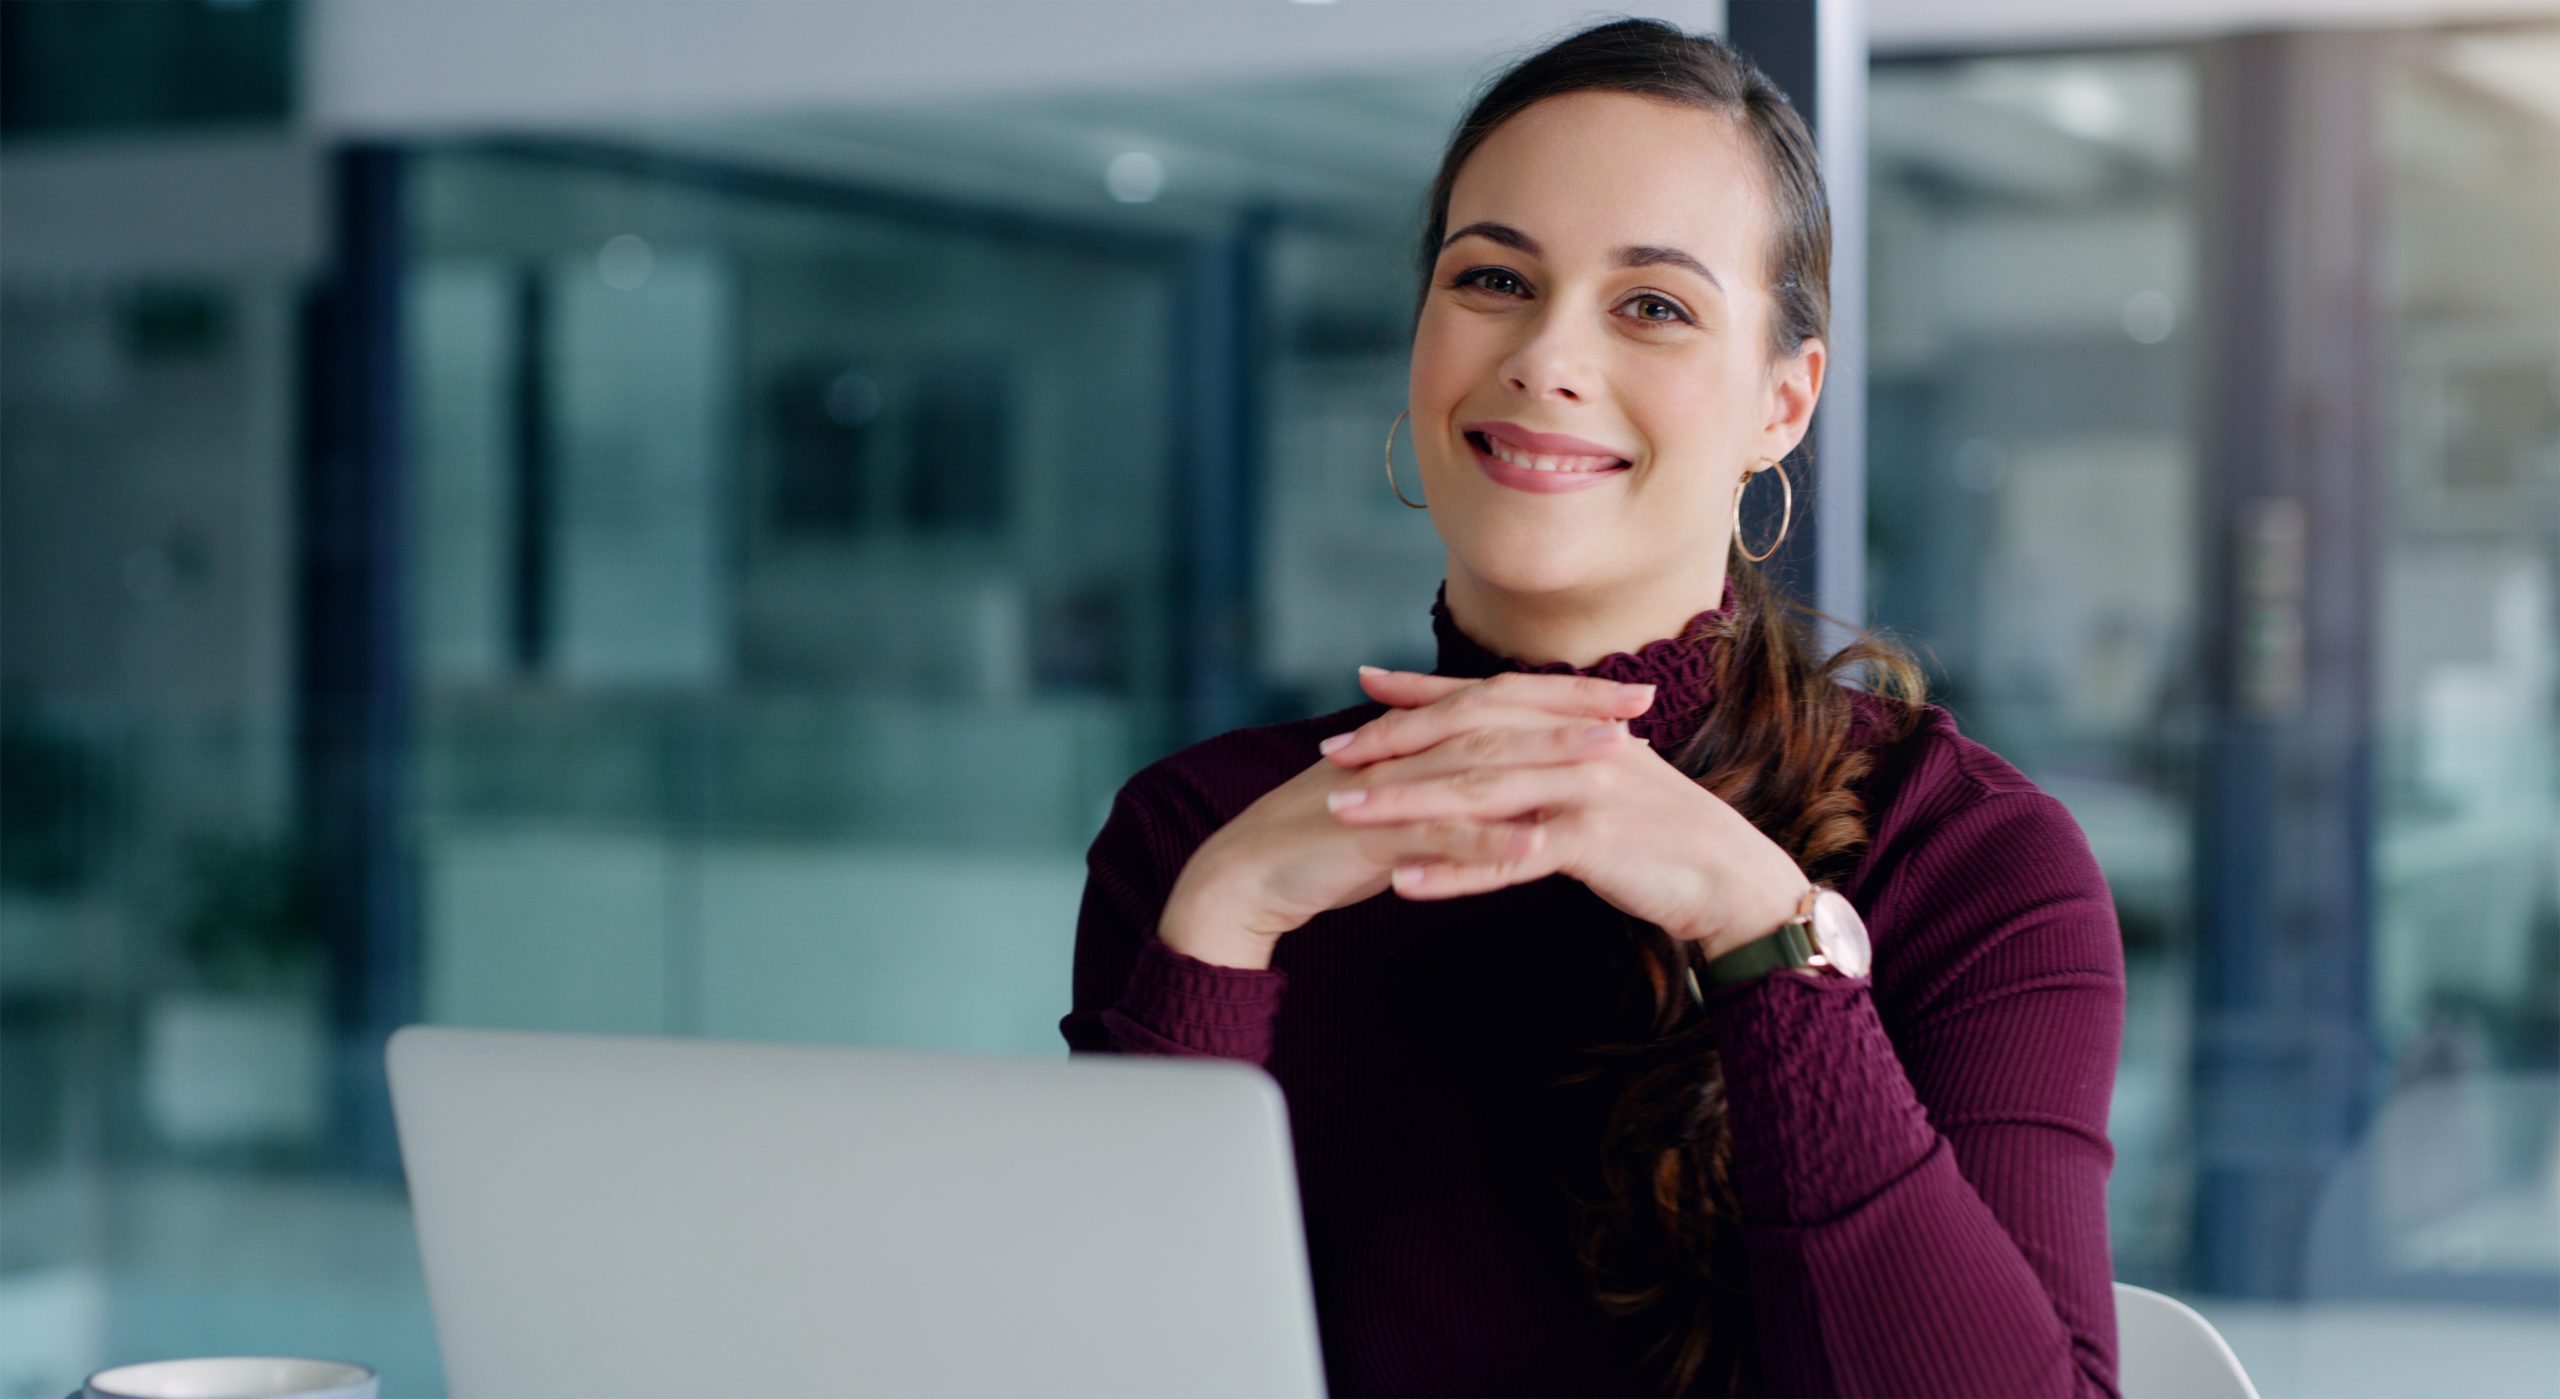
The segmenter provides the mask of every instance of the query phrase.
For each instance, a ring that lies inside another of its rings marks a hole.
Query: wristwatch
[[[1846,896],[1817,884],[1803,892],[1794,914],[1772,934],[1756,939],[1703,963],[1707,982],[1718,987],[1733,985],[1782,970],[1807,969],[1831,976],[1858,977],[1869,974],[1872,950],[1864,924]],[[1702,1004],[1704,998],[1694,967],[1689,977],[1692,996]]]

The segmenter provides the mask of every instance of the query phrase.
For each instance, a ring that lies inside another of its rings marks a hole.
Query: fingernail
[[[1339,789],[1327,794],[1326,803],[1329,811],[1336,812],[1360,805],[1368,799],[1369,793],[1364,789]]]
[[[1613,737],[1623,731],[1619,724],[1612,722],[1592,724],[1584,730],[1581,736],[1582,740],[1587,742]]]
[[[1421,882],[1424,876],[1426,867],[1421,865],[1403,865],[1395,867],[1391,875],[1391,882],[1400,887]]]
[[[1387,673],[1384,667],[1364,664],[1358,667],[1358,672],[1362,675],[1379,675]]]
[[[1329,737],[1321,741],[1319,745],[1320,753],[1329,755],[1337,751],[1352,741],[1354,733],[1344,733]]]
[[[1652,696],[1656,688],[1654,684],[1648,683],[1623,683],[1621,687],[1624,692],[1633,696],[1648,698]]]

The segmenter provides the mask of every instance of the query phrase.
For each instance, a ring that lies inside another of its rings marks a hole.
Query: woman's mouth
[[[1630,463],[1619,457],[1533,453],[1483,431],[1469,431],[1463,434],[1484,474],[1497,484],[1530,493],[1548,494],[1575,491],[1597,486],[1629,469]]]

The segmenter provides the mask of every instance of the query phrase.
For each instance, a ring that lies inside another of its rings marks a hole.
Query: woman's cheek
[[[1487,352],[1481,335],[1468,335],[1468,328],[1436,309],[1427,311],[1417,331],[1413,347],[1412,376],[1416,410],[1450,407],[1465,397],[1477,375],[1477,365]]]

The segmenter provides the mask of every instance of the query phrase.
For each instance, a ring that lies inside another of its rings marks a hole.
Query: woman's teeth
[[[1608,470],[1624,464],[1619,458],[1595,456],[1534,455],[1519,451],[1500,440],[1487,435],[1478,435],[1489,454],[1507,463],[1533,471],[1583,473]]]

